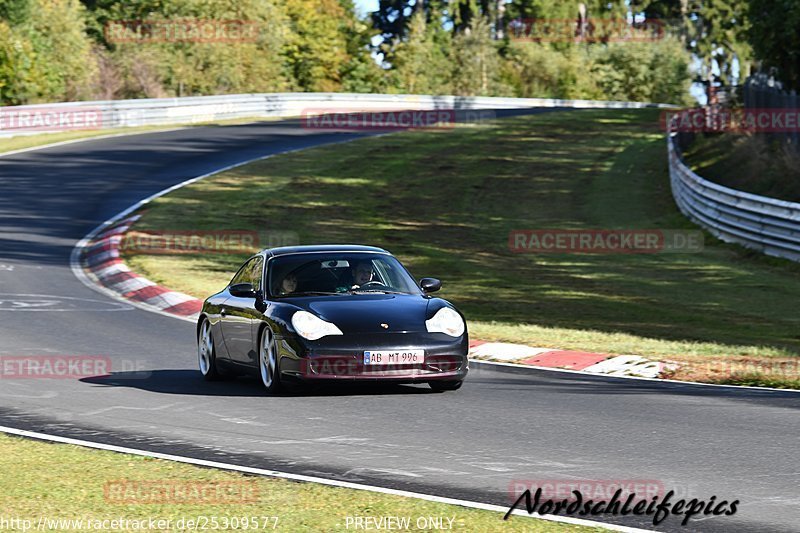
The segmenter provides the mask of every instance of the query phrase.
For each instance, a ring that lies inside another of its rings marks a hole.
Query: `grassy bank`
[[[800,153],[764,134],[756,135],[750,134],[726,133],[722,134],[697,135],[694,142],[685,150],[684,157],[688,165],[699,175],[709,180],[731,188],[759,195],[800,203]]]
[[[514,254],[507,249],[510,229],[695,228],[676,211],[669,188],[663,135],[658,130],[658,110],[589,110],[520,117],[491,124],[445,131],[412,132],[283,155],[242,167],[177,191],[152,203],[136,229],[239,229],[295,231],[301,243],[354,242],[383,246],[397,254],[417,277],[436,276],[444,280],[443,296],[457,304],[469,318],[472,337],[525,343],[540,346],[639,354],[685,364],[675,377],[728,382],[743,380],[796,387],[798,374],[787,375],[783,366],[760,368],[755,377],[743,365],[751,361],[793,362],[800,349],[800,318],[795,311],[800,292],[797,265],[771,260],[707,237],[701,253],[619,254]],[[202,297],[222,288],[243,257],[218,254],[196,256],[129,256],[130,266],[157,282]]]
[[[128,520],[171,520],[172,527],[142,528],[149,531],[175,531],[192,529],[178,526],[178,521],[207,517],[209,529],[239,530],[322,531],[345,530],[347,516],[392,516],[411,517],[412,524],[420,517],[439,517],[454,518],[453,529],[464,531],[524,531],[539,532],[594,531],[594,529],[552,523],[525,517],[516,517],[504,523],[501,513],[477,510],[370,492],[237,474],[166,461],[82,448],[70,445],[51,444],[16,438],[0,434],[0,494],[0,516],[5,519],[31,520],[35,529],[40,517],[51,521],[44,531],[85,531],[89,520],[123,519]],[[257,526],[233,527],[234,520],[257,518]],[[60,520],[84,520],[84,527],[56,521]],[[230,527],[212,528],[210,521],[213,517],[222,526],[228,521]],[[93,529],[122,530],[120,526]]]

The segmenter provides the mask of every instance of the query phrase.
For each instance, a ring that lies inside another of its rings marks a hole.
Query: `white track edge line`
[[[22,437],[101,450],[147,457],[204,467],[230,471],[253,475],[320,484],[342,488],[366,491],[423,500],[432,502],[459,506],[474,509],[506,513],[508,508],[497,505],[432,495],[396,489],[290,473],[180,456],[77,439],[52,435],[3,426],[0,426],[0,432]],[[592,527],[599,527],[610,530],[630,533],[651,532],[647,530],[564,516],[548,515],[530,515],[525,511],[516,509],[511,513],[515,516],[528,517],[547,521]]]

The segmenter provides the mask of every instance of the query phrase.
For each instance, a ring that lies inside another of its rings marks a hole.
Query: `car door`
[[[256,344],[258,340],[253,338],[252,327],[255,320],[261,315],[255,306],[256,302],[255,298],[246,298],[230,295],[223,305],[221,309],[223,334],[230,358],[235,363],[252,365],[257,359],[258,355]],[[231,282],[231,286],[240,283],[251,283],[256,291],[260,291],[262,287],[264,259],[260,255],[250,259],[240,270]]]

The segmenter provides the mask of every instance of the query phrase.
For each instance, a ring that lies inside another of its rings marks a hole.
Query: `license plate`
[[[364,351],[364,365],[407,365],[420,364],[424,363],[424,350],[406,350],[402,351]]]

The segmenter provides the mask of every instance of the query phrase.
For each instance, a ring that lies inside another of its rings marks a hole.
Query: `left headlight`
[[[449,307],[443,307],[430,319],[426,321],[426,328],[429,333],[441,332],[453,337],[459,337],[464,334],[465,328],[464,321],[458,313]]]
[[[330,335],[343,335],[342,331],[334,324],[323,320],[313,314],[306,311],[297,311],[292,317],[291,321],[294,328],[298,334],[304,338],[312,341]]]

